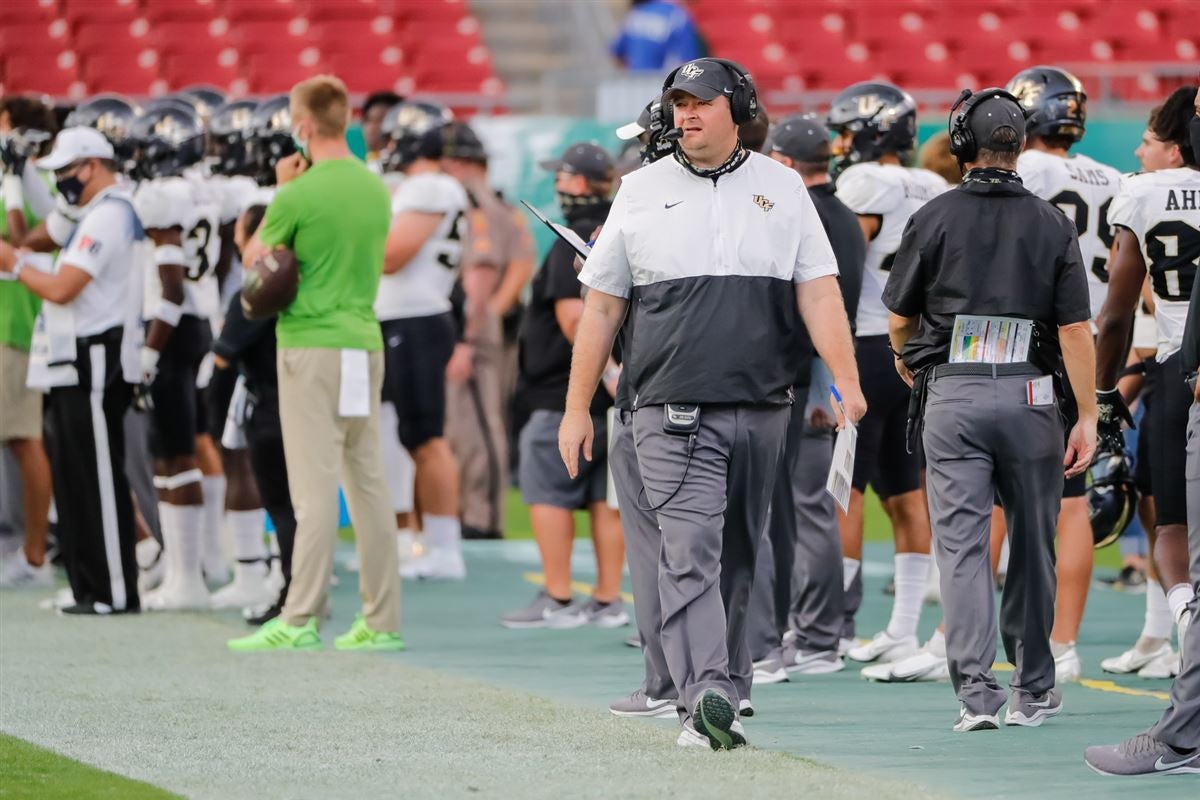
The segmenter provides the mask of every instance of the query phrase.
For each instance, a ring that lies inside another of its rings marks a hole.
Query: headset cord
[[[646,493],[644,480],[636,502],[639,510],[646,512],[654,512],[661,509],[675,497],[681,489],[686,479],[692,458],[696,441],[696,433],[689,434],[687,449],[687,458],[683,472],[680,479],[675,488],[668,497],[659,504],[648,507],[643,507],[640,501],[642,496]]]

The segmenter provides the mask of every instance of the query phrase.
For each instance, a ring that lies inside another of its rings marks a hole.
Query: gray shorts
[[[558,449],[558,430],[564,414],[558,411],[535,410],[522,430],[519,439],[520,460],[518,477],[523,501],[530,505],[544,505],[571,510],[584,509],[593,503],[607,501],[607,430],[605,417],[592,417],[595,433],[592,461],[580,460],[580,476],[573,480],[569,477]]]

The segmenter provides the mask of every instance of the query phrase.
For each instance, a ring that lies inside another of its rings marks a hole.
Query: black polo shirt
[[[519,392],[528,410],[564,411],[570,372],[572,347],[559,326],[554,310],[557,300],[582,298],[582,286],[574,269],[575,252],[568,244],[556,238],[543,263],[531,283],[531,293],[519,337]],[[585,242],[596,227],[603,224],[608,208],[607,204],[585,218],[574,221],[569,225]],[[612,403],[612,399],[601,386],[593,398],[591,413],[601,416]]]
[[[263,320],[248,320],[242,311],[240,290],[231,298],[220,335],[213,345],[213,352],[240,370],[245,377],[247,391],[261,400],[265,396],[275,396],[278,392],[276,357],[275,317]]]
[[[1186,376],[1200,369],[1200,280],[1195,280],[1193,284],[1180,351],[1181,367]]]
[[[1043,322],[1055,338],[1059,326],[1086,321],[1091,317],[1087,280],[1074,225],[1054,206],[1027,191],[1013,173],[1006,173],[1003,181],[969,180],[933,199],[911,217],[905,231],[884,291],[883,302],[892,313],[907,317],[920,316],[920,331],[904,346],[903,361],[912,370],[947,362],[956,315],[1006,316]]]

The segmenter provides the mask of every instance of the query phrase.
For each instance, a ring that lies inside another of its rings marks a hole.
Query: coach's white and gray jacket
[[[786,403],[796,372],[798,313],[794,284],[837,273],[835,257],[815,208],[798,173],[764,156],[752,152],[745,164],[715,179],[696,175],[673,158],[665,158],[625,176],[601,234],[579,278],[592,289],[630,299],[630,334],[624,359],[635,407],[673,402],[720,403]]]

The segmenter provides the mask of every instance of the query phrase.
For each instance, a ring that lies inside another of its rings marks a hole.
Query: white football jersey
[[[1084,264],[1088,271],[1088,284],[1092,318],[1097,317],[1107,295],[1108,259],[1114,236],[1108,217],[1109,208],[1120,187],[1122,176],[1118,170],[1083,155],[1064,157],[1040,151],[1026,150],[1018,157],[1017,170],[1025,187],[1032,193],[1057,206],[1075,224]]]
[[[1190,296],[1200,262],[1200,170],[1183,167],[1128,176],[1109,210],[1109,223],[1127,228],[1137,237],[1155,299],[1155,320],[1158,331],[1157,361],[1163,361],[1181,347]]]
[[[465,233],[465,212],[469,204],[465,191],[453,177],[439,173],[424,173],[407,178],[400,186],[391,200],[393,216],[408,212],[441,214],[442,218],[434,232],[412,259],[397,272],[382,277],[374,307],[378,320],[385,320],[436,315],[451,310],[450,296],[455,282],[462,251],[462,240]]]
[[[867,246],[856,324],[856,336],[882,335],[888,333],[888,311],[881,299],[893,260],[909,218],[929,200],[950,188],[943,178],[928,170],[869,162],[850,166],[837,179],[836,196],[858,215],[879,215],[882,223],[875,237]]]
[[[215,318],[220,313],[218,285],[215,270],[220,254],[220,203],[202,178],[168,177],[141,182],[135,195],[135,205],[144,227],[151,229],[180,227],[182,231],[182,246],[185,256],[185,272],[183,313],[207,319]],[[152,317],[162,295],[156,267],[146,277],[145,305],[147,318]]]

